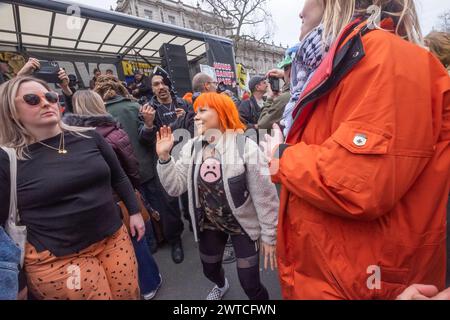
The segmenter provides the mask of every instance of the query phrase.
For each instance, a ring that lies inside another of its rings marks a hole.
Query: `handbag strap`
[[[17,158],[15,149],[6,147],[1,147],[8,155],[10,163],[10,199],[9,218],[17,224],[19,223],[19,218],[17,206]]]

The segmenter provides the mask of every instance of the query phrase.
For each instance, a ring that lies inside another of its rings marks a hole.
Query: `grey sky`
[[[300,28],[300,24],[299,13],[305,0],[269,0],[269,9],[272,13],[276,26],[274,33],[274,40],[276,44],[291,45],[297,41]],[[433,27],[437,24],[438,19],[438,15],[449,9],[450,11],[450,0],[416,0],[421,25],[423,29],[423,33],[426,34],[431,31]],[[111,5],[115,8],[116,0],[72,0],[72,1],[88,5],[105,9],[109,9]],[[184,0],[185,3],[195,4],[198,0]]]

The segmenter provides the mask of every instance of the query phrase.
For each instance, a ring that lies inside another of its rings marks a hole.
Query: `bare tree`
[[[439,31],[448,32],[450,32],[450,10],[449,10],[439,15],[439,22],[438,27],[437,25]]]
[[[270,40],[273,36],[274,23],[271,15],[267,8],[268,0],[202,0],[202,4],[205,10],[209,10],[219,17],[221,23],[221,27],[229,32],[229,37],[233,39],[235,46],[235,52],[237,52],[238,48],[246,46],[247,41],[254,41],[261,43]]]

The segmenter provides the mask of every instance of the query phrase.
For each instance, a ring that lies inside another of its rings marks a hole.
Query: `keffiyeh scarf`
[[[316,70],[323,60],[327,52],[322,40],[323,30],[323,26],[320,25],[314,29],[298,44],[293,48],[297,49],[296,54],[292,64],[291,75],[291,98],[284,111],[281,123],[285,128],[284,132],[285,138],[288,134],[293,124],[293,114],[296,104],[307,85],[313,76]]]

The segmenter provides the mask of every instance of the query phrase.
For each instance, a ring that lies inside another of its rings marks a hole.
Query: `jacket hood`
[[[124,101],[133,101],[129,98],[118,95],[113,98],[105,102],[106,107],[107,106]]]
[[[63,122],[67,124],[72,126],[85,127],[114,127],[118,126],[117,121],[110,115],[96,115],[98,116],[88,115],[68,114],[63,117]]]

